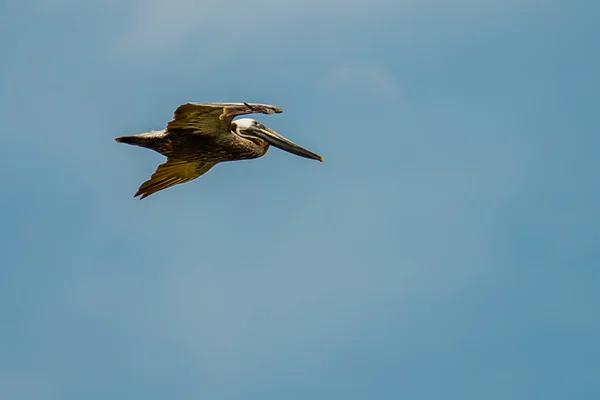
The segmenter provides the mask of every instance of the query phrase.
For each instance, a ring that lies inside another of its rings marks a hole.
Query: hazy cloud
[[[371,65],[358,63],[339,67],[332,69],[324,78],[322,82],[323,88],[327,90],[337,90],[350,88],[362,92],[375,98],[389,100],[394,102],[400,100],[401,96],[399,87],[393,75],[381,68]]]
[[[349,32],[354,36],[371,30],[370,26],[386,22],[399,24],[418,12],[425,15],[440,13],[446,18],[472,18],[478,15],[485,15],[526,3],[511,0],[506,2],[464,0],[453,2],[444,0],[408,1],[377,0],[371,1],[356,0],[345,2],[341,8],[339,2],[331,0],[312,0],[300,2],[283,2],[276,0],[258,0],[250,1],[236,0],[225,3],[215,0],[206,0],[199,2],[192,0],[136,0],[127,4],[130,11],[129,23],[119,31],[112,46],[121,56],[133,62],[162,58],[179,51],[200,52],[207,63],[233,58],[232,54],[241,47],[284,45],[289,49],[308,45],[298,40],[314,34],[315,40],[326,42]]]

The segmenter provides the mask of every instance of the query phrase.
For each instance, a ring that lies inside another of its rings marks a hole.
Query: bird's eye
[[[237,125],[236,123],[232,123],[231,126],[231,131],[236,132],[237,130]]]

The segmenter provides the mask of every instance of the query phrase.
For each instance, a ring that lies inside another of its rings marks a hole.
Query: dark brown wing
[[[258,113],[269,114],[282,112],[281,108],[273,105],[249,103],[187,103],[181,105],[175,110],[173,120],[168,123],[166,128],[167,132],[172,132],[185,130],[186,133],[205,134],[213,134],[229,132],[231,122],[235,116],[253,113]]]
[[[140,200],[161,190],[165,189],[174,185],[190,181],[199,177],[211,169],[217,163],[200,162],[186,161],[173,158],[168,158],[166,162],[158,166],[156,170],[152,175],[150,179],[143,183],[139,188],[134,197],[141,196]]]

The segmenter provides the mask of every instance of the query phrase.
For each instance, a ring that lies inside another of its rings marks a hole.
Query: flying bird
[[[114,138],[116,142],[143,147],[153,150],[167,157],[167,161],[158,166],[150,178],[140,186],[134,197],[144,198],[169,187],[196,179],[207,172],[218,163],[222,162],[260,158],[265,155],[270,145],[302,157],[323,161],[322,157],[290,141],[254,119],[244,118],[234,120],[235,116],[257,113],[267,114],[282,113],[282,108],[273,105],[249,103],[196,103],[190,102],[178,106],[171,121],[167,123],[166,128],[162,130]]]

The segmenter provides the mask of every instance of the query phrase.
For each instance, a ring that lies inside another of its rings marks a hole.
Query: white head
[[[261,124],[257,121],[251,118],[241,118],[232,122],[231,127],[232,132],[233,132],[239,135],[243,135],[245,130],[246,131],[248,130],[252,127],[259,127]]]
[[[241,118],[236,120],[232,121],[230,128],[231,132],[242,138],[256,142],[258,138],[258,142],[259,145],[265,144],[266,145],[270,144],[293,154],[303,157],[323,161],[322,157],[298,145],[283,137],[261,123],[251,118]]]

